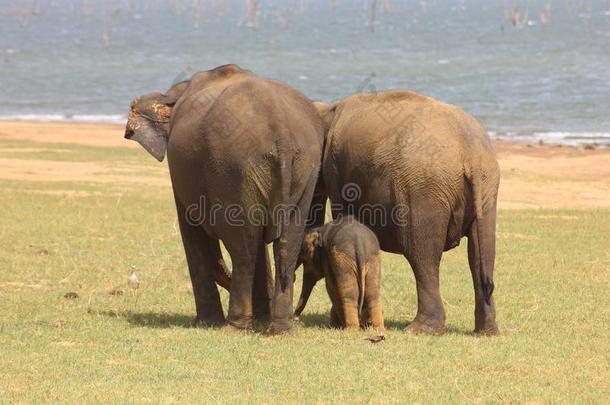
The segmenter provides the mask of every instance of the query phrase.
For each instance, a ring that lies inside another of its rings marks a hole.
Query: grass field
[[[501,210],[499,214],[495,296],[502,335],[496,338],[473,337],[473,293],[464,244],[444,256],[441,271],[442,292],[447,312],[447,333],[439,337],[407,335],[402,329],[415,314],[416,295],[412,273],[402,256],[383,255],[383,291],[387,341],[374,345],[363,339],[373,332],[350,332],[327,329],[329,302],[323,285],[318,285],[293,336],[268,338],[254,333],[237,333],[188,327],[195,308],[165,169],[140,150],[0,139],[0,162],[45,162],[52,168],[64,163],[73,176],[42,179],[39,173],[24,171],[21,179],[12,171],[0,181],[0,402],[39,402],[56,400],[74,402],[244,402],[446,402],[608,402],[610,398],[610,208]],[[139,290],[129,289],[126,276],[134,266],[142,279]],[[76,292],[78,299],[64,298],[67,292]]]

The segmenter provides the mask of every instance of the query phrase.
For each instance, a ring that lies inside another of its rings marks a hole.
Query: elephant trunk
[[[228,269],[223,259],[221,257],[218,261],[218,266],[216,270],[215,276],[215,280],[217,284],[226,290],[230,292],[231,282],[231,274]]]
[[[299,319],[298,318],[304,309],[310,296],[313,289],[317,281],[314,275],[310,272],[308,272],[304,267],[303,274],[303,283],[301,293],[298,304],[295,310],[294,315],[295,319]]]

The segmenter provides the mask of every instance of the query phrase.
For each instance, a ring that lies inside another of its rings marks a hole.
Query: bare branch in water
[[[31,14],[34,15],[40,15],[41,9],[38,0],[34,0],[31,9]]]
[[[184,10],[180,1],[178,0],[167,0],[169,8],[170,8],[170,13],[175,16],[179,16],[183,14]]]
[[[522,28],[526,23],[527,25],[529,11],[526,7],[525,13],[523,15],[520,10],[519,7],[514,6],[516,7],[512,7],[511,12],[511,23],[514,27],[518,28]]]
[[[389,0],[383,0],[381,1],[382,5],[382,9],[385,14],[387,14],[391,12],[392,11],[392,7],[390,5]],[[420,4],[424,5],[426,4],[425,1],[421,1]]]
[[[259,31],[260,9],[260,5],[259,0],[246,0],[246,19],[245,17],[246,26],[254,30],[255,31]]]
[[[201,14],[202,7],[201,0],[193,0],[193,25],[194,27],[198,27],[200,22]]]
[[[102,38],[104,46],[104,48],[108,49],[109,47],[109,37],[107,25],[106,21],[104,21],[102,25]]]
[[[94,7],[90,0],[85,0],[84,2],[83,0],[82,10],[82,14],[87,17],[89,17],[93,15],[94,13]]]
[[[35,14],[34,9],[36,6],[36,2],[30,7],[26,7],[22,5],[20,1],[17,1],[13,6],[13,12],[19,24],[22,29],[26,29],[29,25],[30,21],[30,17]]]
[[[215,5],[216,13],[221,16],[226,16],[229,12],[229,5],[228,0],[215,0]]]
[[[369,28],[370,32],[374,32],[374,25],[376,16],[376,12],[377,0],[372,0],[371,3],[370,15],[369,22]]]
[[[550,25],[552,20],[551,9],[551,4],[550,2],[546,4],[545,5],[540,15],[540,22],[544,25]]]

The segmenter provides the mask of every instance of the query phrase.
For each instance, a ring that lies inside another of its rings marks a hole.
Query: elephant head
[[[130,106],[125,133],[125,138],[136,141],[142,145],[146,150],[160,162],[164,160],[170,129],[170,121],[173,108],[179,98],[188,86],[189,82],[185,81],[175,85],[164,94],[158,92],[146,94],[133,100]]]
[[[312,291],[315,285],[320,279],[324,278],[324,271],[322,265],[322,239],[321,228],[319,227],[307,231],[304,237],[301,253],[301,258],[303,262],[303,283],[301,293],[297,307],[294,314],[297,319],[305,307]]]

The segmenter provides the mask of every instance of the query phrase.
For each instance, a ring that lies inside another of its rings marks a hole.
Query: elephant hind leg
[[[471,226],[468,236],[468,258],[472,276],[475,295],[475,333],[487,335],[496,335],[499,333],[496,322],[495,305],[491,293],[492,289],[488,286],[486,288],[485,283],[489,284],[493,286],[493,275],[495,259],[495,215],[488,214],[484,218],[481,224],[477,224],[478,219],[476,219]],[[490,275],[486,278],[484,274]],[[480,269],[482,265],[485,269]]]
[[[330,321],[329,326],[332,328],[342,328],[345,326],[341,316],[338,309],[335,305],[332,305],[330,312]]]
[[[439,216],[431,216],[427,218],[421,218],[418,225],[410,231],[413,236],[409,242],[409,254],[406,255],[414,273],[416,284],[418,305],[416,318],[407,326],[406,330],[415,333],[440,334],[444,333],[445,313],[440,293],[439,276],[439,267],[444,247],[448,218],[439,218]]]
[[[233,227],[234,232],[230,236],[226,238],[225,245],[231,256],[233,268],[229,301],[229,308],[227,320],[230,326],[236,329],[252,329],[254,325],[253,292],[255,287],[254,282],[258,259],[258,254],[261,252],[260,245],[262,241],[262,232],[256,227],[241,226],[243,227]]]
[[[196,318],[193,324],[207,326],[215,326],[223,324],[225,320],[218,290],[215,281],[219,263],[222,259],[219,241],[209,237],[201,226],[193,225],[187,221],[186,211],[181,203],[176,198],[176,203],[179,225],[191,280],[196,304]]]
[[[256,261],[252,295],[253,299],[253,314],[257,322],[269,322],[271,315],[271,297],[273,293],[272,275],[267,247],[263,240],[261,240],[258,248]]]

